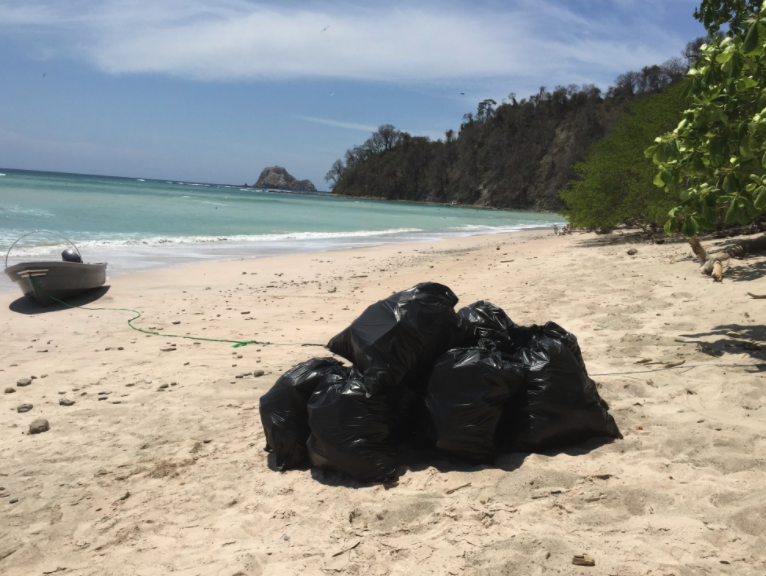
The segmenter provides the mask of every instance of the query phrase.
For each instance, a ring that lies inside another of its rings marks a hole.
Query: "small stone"
[[[49,430],[49,422],[45,419],[35,419],[30,425],[29,430],[29,434],[38,434]]]
[[[66,394],[66,391],[58,391],[59,396],[60,395],[62,395]]]
[[[71,406],[75,404],[75,401],[67,398],[60,398],[59,403],[60,405],[65,406]]]
[[[18,502],[18,499],[14,498],[14,499],[9,500],[9,504],[14,504]]]
[[[173,321],[172,323],[173,325],[177,325],[181,324],[181,321]]]
[[[120,404],[123,402],[119,400],[114,400],[116,401],[112,401],[112,404]]]
[[[189,365],[191,363],[189,362],[185,362],[184,365],[185,366]]]
[[[111,394],[111,391],[102,391],[97,394],[99,395],[106,396]]]
[[[241,314],[244,315],[250,314],[250,311],[242,311]]]
[[[255,370],[253,373],[253,377],[260,377],[264,375],[266,373],[262,370]]]
[[[285,534],[284,536],[283,534],[283,539],[284,541],[288,541],[290,540],[290,536]]]
[[[37,379],[37,376],[33,375],[31,377],[32,380]]]
[[[28,412],[29,411],[33,409],[33,405],[28,403],[20,404],[17,408],[17,412],[22,413]]]
[[[45,378],[48,377],[48,374],[43,374],[39,377],[41,378]]]
[[[208,444],[212,442],[212,439],[207,439],[203,440],[203,443]]]
[[[243,377],[243,375],[241,374],[239,374],[235,376],[235,378],[240,379],[244,378]]]
[[[175,347],[169,346],[171,347],[167,347],[161,348],[161,351],[165,352],[170,351],[175,351],[176,349]]]
[[[595,560],[587,554],[575,554],[572,563],[576,565],[583,566],[595,566]]]
[[[337,288],[335,287],[333,287],[327,290],[328,293],[333,293],[337,292]]]
[[[97,398],[98,401],[102,401],[107,400],[107,397],[105,396],[101,396]]]
[[[151,384],[152,382],[152,380],[145,380],[146,385],[147,384]]]
[[[17,386],[22,387],[24,387],[30,385],[32,381],[31,378],[22,378],[17,381]]]
[[[16,390],[15,389],[11,387],[9,387],[5,388],[5,394],[15,393]]]
[[[637,254],[637,249],[631,249],[627,251],[627,254],[632,256],[633,255]]]
[[[158,390],[160,390],[168,388],[169,385],[165,383],[166,384],[161,384],[158,388]]]
[[[118,347],[117,350],[120,351],[124,350],[124,347]]]

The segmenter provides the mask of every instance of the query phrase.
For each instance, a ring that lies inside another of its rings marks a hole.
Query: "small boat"
[[[24,295],[34,298],[41,305],[48,306],[56,299],[64,299],[101,286],[105,283],[107,263],[83,263],[79,249],[68,239],[55,232],[41,230],[31,232],[22,236],[13,243],[6,254],[5,265],[5,274],[18,285]],[[13,247],[23,238],[34,233],[47,233],[59,236],[68,242],[74,249],[69,248],[62,251],[62,261],[24,262],[8,267],[8,258]]]

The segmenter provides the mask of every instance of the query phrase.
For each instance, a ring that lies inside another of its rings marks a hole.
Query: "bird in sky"
[[[464,95],[466,94],[462,92],[459,94]]]
[[[46,75],[46,73],[43,73],[42,76],[45,77]]]
[[[325,27],[324,30],[323,28],[321,32],[323,32],[327,30],[330,26]]]

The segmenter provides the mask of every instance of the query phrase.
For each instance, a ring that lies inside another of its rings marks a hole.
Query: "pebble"
[[[253,377],[260,377],[264,375],[266,373],[262,370],[255,370],[253,373]]]
[[[241,314],[244,315],[250,314],[250,311],[242,311]]]
[[[107,400],[107,397],[105,396],[101,396],[96,399],[99,401]]]
[[[123,402],[119,400],[114,400],[116,401],[112,401],[112,404],[120,404]]]
[[[170,346],[172,347],[167,347],[161,348],[161,351],[165,352],[170,351],[175,351],[176,349],[177,348]]]
[[[329,293],[335,293],[337,290],[336,286],[331,288],[326,291]]]
[[[17,408],[17,412],[22,413],[28,412],[29,411],[33,409],[33,405],[28,403],[20,404]]]
[[[18,502],[18,499],[13,499],[9,500],[10,505],[11,504],[14,504]]]
[[[111,391],[102,391],[97,394],[99,395],[104,395],[102,396],[110,395],[111,393]]]
[[[45,419],[36,419],[30,424],[29,431],[30,434],[38,434],[49,430],[49,422]]]
[[[181,324],[181,321],[173,321],[172,324],[177,325]]]
[[[208,444],[213,441],[211,440],[213,439],[206,439],[202,441],[204,442],[202,443]]]
[[[168,384],[161,384],[158,388],[158,390],[160,390],[168,388]]]
[[[17,381],[17,386],[22,387],[28,386],[32,382],[31,378],[22,378]]]
[[[239,379],[243,378],[243,375],[241,374],[239,374],[234,377],[238,379]]]
[[[627,254],[632,256],[633,255],[637,254],[637,249],[631,249],[627,251]]]
[[[147,384],[151,384],[152,382],[152,380],[145,380],[146,385]]]
[[[39,377],[41,378],[45,378],[49,375],[47,374],[43,374]]]
[[[60,405],[65,406],[71,406],[75,404],[75,401],[70,399],[64,398],[60,398],[59,403]]]
[[[66,391],[58,391],[59,396],[60,395],[62,395],[66,394]]]
[[[5,393],[7,394],[11,393],[15,393],[16,390],[15,389],[11,387],[7,387],[6,389],[5,387]]]
[[[118,347],[117,350],[120,351],[124,350],[124,347]]]

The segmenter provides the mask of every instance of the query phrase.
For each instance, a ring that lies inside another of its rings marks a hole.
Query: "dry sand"
[[[225,344],[146,336],[127,328],[128,313],[53,309],[44,313],[17,300],[17,293],[0,293],[0,385],[17,390],[0,396],[0,574],[11,576],[54,574],[92,575],[481,574],[698,575],[703,574],[764,574],[766,557],[766,352],[726,334],[734,330],[763,342],[766,300],[749,300],[746,292],[766,293],[764,257],[734,263],[722,285],[700,275],[686,244],[626,244],[619,238],[533,232],[195,266],[187,269],[138,273],[112,279],[109,291],[92,305],[135,308],[144,312],[138,326],[214,338],[257,339],[294,345],[232,348]],[[277,473],[269,469],[257,401],[287,367],[325,351],[299,343],[324,343],[374,301],[426,279],[446,283],[466,303],[489,298],[521,324],[554,320],[578,335],[591,373],[655,369],[659,364],[635,364],[643,358],[662,364],[685,360],[683,369],[595,378],[626,438],[612,443],[594,442],[546,455],[506,454],[492,466],[470,466],[440,455],[402,454],[407,470],[396,487],[360,484],[334,474],[308,470]],[[573,553],[586,552],[597,560],[594,567],[572,566]],[[28,436],[31,421],[48,418],[50,431]],[[697,363],[736,363],[752,367],[686,368]],[[15,382],[31,375],[38,377],[24,388]],[[27,413],[15,411],[22,402],[35,406]],[[236,375],[264,369],[263,377]],[[71,407],[59,405],[60,397],[76,401]]]

